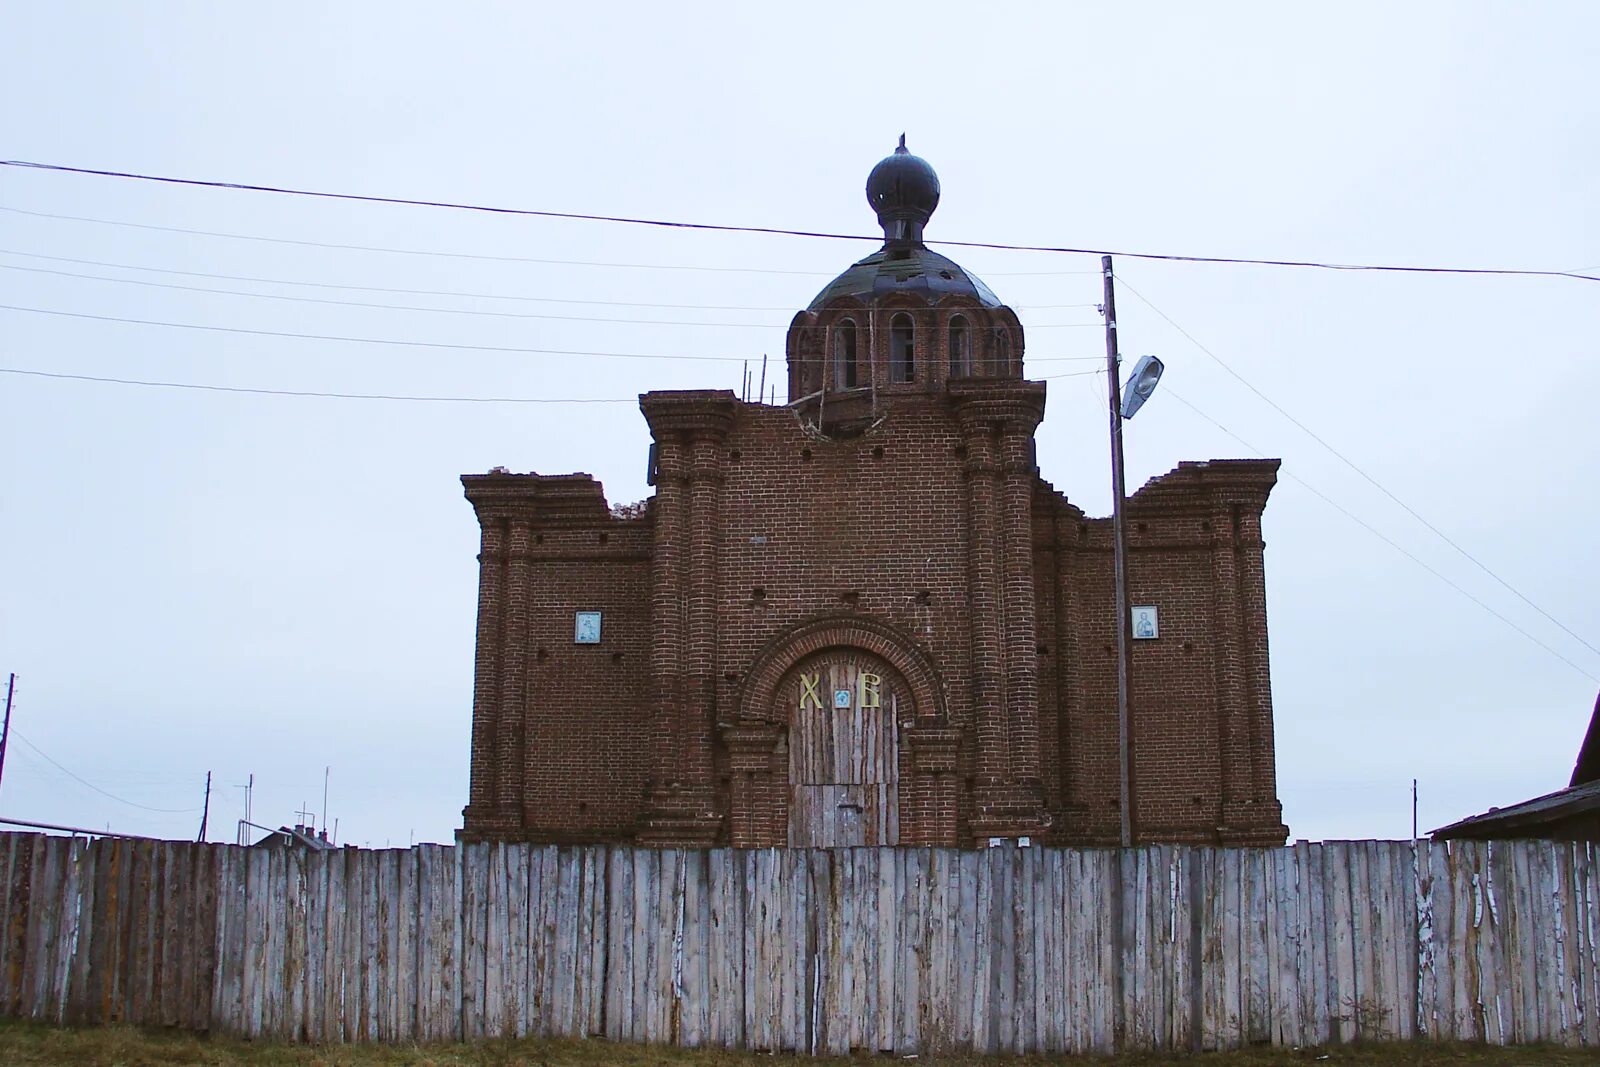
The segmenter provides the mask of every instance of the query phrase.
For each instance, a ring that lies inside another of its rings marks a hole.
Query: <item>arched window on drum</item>
[[[834,327],[832,352],[833,356],[833,367],[832,384],[834,388],[854,388],[858,386],[857,329],[853,319],[845,318]]]
[[[891,321],[890,352],[891,380],[898,383],[912,382],[915,378],[915,341],[913,321],[910,315],[903,312],[895,315]]]
[[[994,352],[994,376],[999,377],[1011,376],[1012,371],[1012,361],[1010,337],[1008,332],[1002,327],[997,327],[995,331]]]
[[[971,373],[970,338],[970,328],[966,317],[958,314],[951,318],[948,332],[949,370],[948,374],[950,378],[968,377]]]

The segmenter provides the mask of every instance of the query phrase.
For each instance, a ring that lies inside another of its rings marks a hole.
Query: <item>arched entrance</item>
[[[839,847],[899,843],[899,722],[911,719],[913,710],[907,686],[896,671],[880,658],[856,649],[835,647],[812,656],[791,668],[777,688],[778,709],[789,722],[789,769],[788,844],[792,847]]]

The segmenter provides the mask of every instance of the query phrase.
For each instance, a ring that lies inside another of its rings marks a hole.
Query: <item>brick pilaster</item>
[[[683,715],[680,764],[685,785],[709,791],[713,785],[713,731],[716,715],[718,541],[720,533],[721,454],[725,428],[699,428],[690,435],[690,504],[688,522],[688,565],[687,638],[684,664],[688,683]]]
[[[649,789],[637,836],[641,843],[664,847],[707,847],[722,835],[723,814],[713,778],[713,730],[716,687],[716,589],[721,450],[737,406],[731,391],[689,391],[645,394],[640,403],[657,443],[658,487],[652,621],[659,628],[653,637],[652,668],[658,719],[657,739],[664,766]]]
[[[1218,832],[1224,843],[1248,822],[1252,773],[1242,644],[1243,628],[1238,594],[1237,551],[1237,507],[1226,500],[1215,503],[1210,514],[1213,532],[1212,565],[1213,613],[1215,632],[1215,659],[1221,803]]]
[[[977,844],[992,838],[1039,835],[1048,825],[1039,770],[1035,592],[1033,586],[1031,433],[1043,416],[1044,388],[1041,383],[976,381],[951,383],[966,454],[972,684],[977,756],[971,834]]]
[[[1251,770],[1249,833],[1244,843],[1276,846],[1288,835],[1276,789],[1275,753],[1268,645],[1263,541],[1260,520],[1260,503],[1251,502],[1240,509],[1240,523],[1236,536],[1238,596],[1242,621],[1240,650],[1244,663],[1245,715],[1248,727]]]
[[[494,762],[495,802],[498,823],[507,828],[520,825],[523,794],[523,751],[528,672],[529,580],[531,537],[530,520],[518,514],[510,520],[505,555],[505,573],[500,622],[500,673],[501,685],[495,730],[496,748]]]
[[[1055,828],[1058,840],[1074,840],[1086,834],[1088,811],[1085,792],[1088,767],[1087,748],[1083,739],[1087,723],[1079,695],[1084,667],[1085,643],[1080,620],[1083,614],[1080,570],[1082,562],[1079,550],[1079,522],[1064,511],[1057,516],[1053,525],[1055,573],[1055,633],[1056,699],[1058,706],[1049,713],[1057,715],[1057,749],[1060,805]]]
[[[970,686],[976,749],[975,783],[979,796],[1007,781],[1004,646],[1001,629],[999,587],[1001,548],[998,509],[1000,474],[999,459],[992,431],[985,421],[971,420],[963,423],[968,535],[968,602],[970,613]]]
[[[1005,548],[1003,564],[1003,625],[1006,665],[1006,695],[1009,743],[1009,777],[1016,785],[1036,790],[1043,802],[1039,738],[1038,636],[1034,567],[1032,505],[1035,472],[1032,461],[1032,437],[1036,424],[1014,417],[1004,423],[999,442],[1002,477],[1001,528]]]
[[[651,784],[654,790],[676,782],[681,772],[677,762],[681,747],[682,668],[685,638],[684,615],[688,493],[688,470],[680,433],[665,432],[656,436],[657,468],[651,595],[651,663],[652,737],[659,762]]]
[[[744,723],[723,729],[723,737],[727,748],[731,788],[729,840],[735,848],[780,847],[785,844],[781,830],[785,822],[779,809],[783,806],[780,795],[783,782],[778,779],[774,763],[783,731],[774,723]]]
[[[496,797],[493,750],[498,722],[500,641],[500,619],[505,560],[506,525],[503,515],[491,512],[480,512],[479,582],[471,744],[471,765],[469,802],[464,812],[464,827],[469,832],[477,830],[484,821],[492,821],[491,811]]]
[[[912,775],[901,801],[902,817],[902,843],[944,847],[959,846],[957,775],[962,732],[946,725],[930,722],[919,722],[903,731],[902,739],[907,748],[903,762],[911,768]]]

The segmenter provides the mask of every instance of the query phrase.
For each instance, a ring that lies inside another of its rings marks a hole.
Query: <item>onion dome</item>
[[[890,244],[921,245],[923,228],[940,200],[940,184],[936,173],[926,161],[908,151],[903,133],[894,152],[876,164],[868,176],[866,187],[868,202],[873,208]]]
[[[918,294],[932,304],[951,294],[967,297],[979,306],[995,308],[1003,304],[987,285],[950,259],[925,247],[922,230],[940,200],[939,177],[926,161],[908,151],[903,133],[898,148],[872,168],[866,183],[866,194],[885,233],[885,246],[851,266],[820,292],[807,309],[817,312],[847,298],[871,299],[892,294]]]

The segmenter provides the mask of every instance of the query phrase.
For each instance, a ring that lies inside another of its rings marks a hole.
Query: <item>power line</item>
[[[0,248],[0,254],[50,261],[172,275],[267,284],[407,295],[441,296],[454,298],[658,309],[725,311],[781,312],[792,316],[798,309],[790,305],[769,305],[763,306],[660,303],[551,297],[356,285],[173,269],[89,259],[57,256]],[[1014,310],[1049,310],[1078,309],[1098,307],[1093,303],[1008,305]],[[0,264],[3,268],[89,277],[82,275]],[[841,304],[821,307],[815,310],[831,310],[856,306]],[[0,207],[0,211],[17,210]]]
[[[20,368],[0,367],[0,373],[53,379],[133,386],[168,388],[215,392],[300,397],[440,403],[571,404],[591,404],[638,403],[638,397],[612,398],[540,398],[518,397],[438,396],[335,392],[227,386],[211,384],[104,377]]]
[[[1131,286],[1123,280],[1124,287],[1254,394],[1401,508],[1435,535],[1504,588],[1593,653],[1600,656],[1600,649],[1591,643],[1521,592],[1352,460],[1254,385]]]
[[[657,270],[677,270],[726,273],[767,274],[808,277],[832,277],[834,272],[787,270],[782,269],[592,261],[497,255],[326,242],[194,229],[62,215],[52,215],[13,208],[0,208],[15,213],[66,220],[102,223],[142,229],[315,248],[507,263]]]
[[[1286,468],[1283,475],[1309,491],[1349,519],[1386,543],[1414,563],[1538,646],[1593,682],[1600,683],[1600,679],[1451,579],[1315,487]],[[1173,390],[1164,388],[1163,393],[1170,396],[1257,455],[1262,456],[1263,452]]]
[[[153,320],[1,304],[0,309],[53,316],[190,330],[389,346],[525,354],[578,356],[604,358],[715,362],[745,362],[749,357],[724,356],[668,355],[653,353],[629,353],[481,345],[304,333]],[[1033,362],[1065,362],[1089,360],[1097,357],[1033,357]]]
[[[834,277],[837,271],[808,271],[753,267],[735,267],[572,260],[483,254],[315,241],[222,231],[215,231],[43,212],[0,206],[1,211],[33,217],[65,221],[73,221],[189,235],[327,249],[511,263],[629,269],[698,271],[703,272],[781,275],[803,277]],[[1094,269],[1032,272],[986,272],[991,277],[1063,276],[1098,274]]]
[[[535,313],[453,308],[426,307],[243,291],[151,281],[140,279],[108,277],[68,271],[0,264],[1,269],[88,280],[211,294],[361,308],[470,316],[635,325],[758,329],[769,330],[786,328],[780,323],[742,323],[677,320],[630,319],[608,317],[552,315]],[[1099,323],[1047,323],[1030,325],[1029,329],[1099,327]]]
[[[90,789],[108,798],[131,807],[156,813],[169,814],[191,813],[201,809],[195,807],[175,809],[158,808],[131,801],[107,791],[67,769],[19,732],[13,730],[17,738],[62,773]]]
[[[436,396],[339,392],[228,386],[204,383],[177,382],[106,377],[46,371],[34,369],[0,367],[0,373],[51,379],[131,386],[274,396],[406,402],[452,403],[565,404],[635,404],[639,397],[601,398],[555,398]],[[1095,375],[1099,371],[1082,371],[1043,376],[1041,380],[1054,380]]]
[[[771,227],[702,223],[623,216],[502,207],[454,202],[344,193],[244,183],[163,176],[18,160],[3,160],[0,166],[124,179],[180,186],[267,193],[351,202],[424,207],[500,215],[612,223],[698,231],[744,233],[856,241],[880,241],[879,236]],[[930,242],[930,244],[1008,251],[1113,256],[1151,260],[1308,268],[1336,270],[1471,275],[1557,277],[1600,282],[1600,277],[1568,271],[1497,268],[1471,268],[1339,263],[1304,260],[1189,255],[951,240]]]
[[[524,354],[581,356],[600,358],[650,359],[720,362],[743,362],[745,357],[681,355],[664,355],[652,353],[626,353],[480,345],[303,333],[152,320],[0,304],[0,309],[73,318],[180,329],[287,338],[392,346]]]

